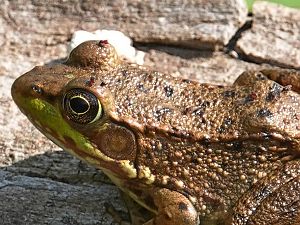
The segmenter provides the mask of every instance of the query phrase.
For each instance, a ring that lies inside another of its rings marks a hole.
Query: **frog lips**
[[[94,155],[82,150],[71,137],[67,136],[60,137],[59,133],[43,124],[37,123],[36,124],[36,120],[32,122],[44,135],[55,143],[62,148],[75,156],[83,161],[85,161],[102,170],[108,175],[112,175],[113,173],[115,177],[125,178],[124,177],[134,178],[137,176],[135,168],[126,160],[116,161],[113,162],[109,160],[103,160],[103,158]],[[125,171],[124,168],[128,168]],[[47,131],[45,134],[45,129]]]

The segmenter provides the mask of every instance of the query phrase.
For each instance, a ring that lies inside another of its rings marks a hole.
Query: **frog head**
[[[113,47],[106,41],[89,41],[80,45],[71,52],[69,58],[64,64],[60,64],[48,66],[38,66],[20,77],[15,81],[12,87],[12,97],[20,109],[39,130],[56,144],[81,159],[101,169],[106,173],[122,179],[135,178],[137,174],[134,164],[136,156],[136,141],[134,133],[125,127],[118,124],[118,119],[115,114],[114,97],[110,90],[106,88],[103,80],[99,75],[108,73],[117,69],[121,64]]]

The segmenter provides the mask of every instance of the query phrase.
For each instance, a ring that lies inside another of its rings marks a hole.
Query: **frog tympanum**
[[[300,94],[300,73],[296,71],[268,69],[259,71],[249,71],[242,73],[232,86],[211,85],[174,77],[133,64],[126,63],[118,58],[113,47],[106,41],[89,41],[81,44],[71,52],[67,61],[62,64],[38,66],[17,79],[12,86],[12,97],[21,110],[38,129],[55,143],[84,161],[102,170],[122,190],[137,202],[154,214],[153,218],[144,224],[151,225],[243,224],[300,224]]]

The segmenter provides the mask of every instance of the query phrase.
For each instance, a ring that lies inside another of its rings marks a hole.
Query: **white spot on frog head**
[[[74,74],[68,73],[63,75],[65,76],[65,77],[70,79],[74,78]]]
[[[246,176],[244,175],[240,175],[240,180],[245,181],[246,180]]]
[[[169,181],[170,177],[168,176],[163,176],[162,179],[162,183],[163,185],[167,185]]]
[[[141,166],[139,167],[139,171],[140,173],[138,174],[138,178],[143,179],[145,179],[145,183],[148,184],[150,184],[154,182],[155,181],[155,177],[151,172],[150,168],[145,166]]]
[[[174,182],[177,188],[180,189],[184,188],[184,184],[183,181],[179,180],[177,180]]]
[[[196,203],[197,202],[197,198],[193,196],[190,196],[188,197],[189,199],[192,203]]]
[[[128,175],[129,178],[136,178],[137,176],[137,172],[132,163],[128,160],[123,160],[125,161],[121,161],[121,163],[123,171],[125,171]]]

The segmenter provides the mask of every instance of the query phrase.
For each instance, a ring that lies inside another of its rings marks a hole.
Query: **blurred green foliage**
[[[268,0],[268,1],[277,3],[291,7],[298,8],[300,8],[300,0]],[[246,0],[246,1],[248,5],[249,9],[251,9],[253,4],[255,0]]]

